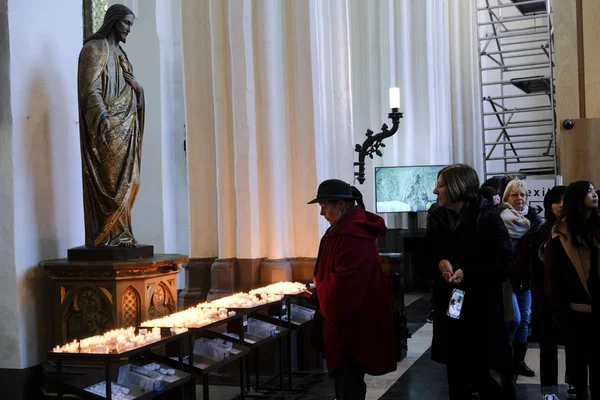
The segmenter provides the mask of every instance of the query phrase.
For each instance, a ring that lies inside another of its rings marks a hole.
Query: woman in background
[[[600,243],[600,218],[598,212],[598,197],[594,185],[587,181],[577,181],[569,185],[565,193],[561,218],[553,228],[552,238],[548,243],[545,255],[545,289],[554,316],[559,326],[565,333],[567,340],[567,351],[569,355],[569,377],[576,390],[576,399],[581,400],[587,399],[588,367],[592,398],[600,399],[600,393],[596,387],[600,382],[600,344],[598,340],[598,315],[600,295],[600,286],[598,250]]]
[[[494,205],[498,205],[503,197],[505,189],[511,179],[510,177],[505,175],[501,177],[493,177],[488,179],[482,184],[481,189],[485,190],[492,198]]]
[[[504,392],[490,375],[491,365],[504,356],[498,353],[504,351],[505,336],[502,307],[502,282],[509,277],[512,264],[512,253],[507,231],[498,213],[493,210],[493,205],[478,196],[479,179],[475,170],[468,165],[456,164],[441,169],[434,192],[437,196],[438,207],[430,212],[425,242],[430,252],[430,264],[439,270],[434,286],[434,309],[432,359],[446,365],[450,400],[462,400],[471,398],[470,382],[474,384],[480,399],[515,399],[514,386],[505,387]],[[451,307],[451,298],[457,298],[462,307]]]
[[[508,230],[514,254],[515,261],[510,281],[505,284],[505,291],[512,291],[513,310],[514,316],[513,321],[507,322],[508,336],[513,348],[514,373],[531,377],[535,375],[534,371],[529,368],[525,362],[527,350],[528,329],[530,321],[532,296],[531,289],[532,266],[531,259],[531,238],[541,224],[541,219],[533,208],[529,208],[527,203],[528,193],[525,181],[516,179],[509,182],[503,194],[503,202],[500,206],[501,211],[500,215]]]
[[[544,290],[544,258],[546,243],[550,239],[552,227],[561,215],[564,194],[566,190],[566,186],[555,186],[547,192],[544,198],[545,221],[539,228],[532,238],[531,246],[533,271],[532,282],[532,292],[533,296],[532,309],[532,326],[535,337],[539,340],[540,352],[540,376],[541,390],[545,400],[558,400],[558,344],[564,344],[564,338],[560,337],[558,328],[554,322]],[[574,394],[574,388],[570,385],[568,394]],[[569,381],[567,372],[565,380]]]

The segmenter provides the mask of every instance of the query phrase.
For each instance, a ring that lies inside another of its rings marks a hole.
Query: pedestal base
[[[193,258],[184,266],[186,287],[184,289],[179,295],[179,306],[184,309],[205,301],[211,288],[211,267],[216,258]]]
[[[53,285],[54,323],[54,345],[63,344],[70,341],[102,333],[112,329],[133,326],[139,326],[142,321],[161,317],[177,311],[177,297],[176,276],[180,271],[179,266],[189,260],[186,256],[175,254],[160,254],[152,257],[118,262],[104,261],[88,262],[63,259],[42,261],[39,265],[48,272]]]

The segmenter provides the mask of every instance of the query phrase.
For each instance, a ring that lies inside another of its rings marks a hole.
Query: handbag
[[[513,305],[513,286],[510,279],[508,279],[503,282],[502,286],[503,308],[503,318],[505,323],[516,323],[516,318],[515,311]]]

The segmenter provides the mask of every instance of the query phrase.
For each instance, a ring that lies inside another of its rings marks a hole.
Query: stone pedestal
[[[183,268],[185,272],[185,278],[186,286],[179,296],[179,303],[182,308],[185,309],[202,302],[206,301],[209,292],[211,288],[211,267],[216,258],[191,258],[187,264]]]
[[[279,282],[290,281],[292,280],[292,264],[289,259],[264,259],[260,265],[260,281],[261,285],[266,285]]]
[[[314,277],[314,271],[316,263],[316,258],[309,258],[306,257],[302,258],[293,258],[290,260],[292,264],[292,280],[296,282],[301,282],[305,283],[312,282]]]
[[[233,294],[240,291],[248,291],[264,285],[284,281],[312,282],[316,258],[302,258],[268,259],[264,258],[248,259],[229,258],[211,259],[192,259],[186,268],[186,287],[179,297],[184,307],[206,300],[212,300]]]
[[[214,261],[211,267],[210,273],[211,279],[211,288],[207,298],[208,301],[231,295],[237,292],[237,288],[239,287],[239,270],[237,258],[219,258]]]
[[[77,339],[103,333],[112,329],[131,326],[138,326],[142,321],[160,317],[177,311],[177,297],[176,276],[180,271],[180,265],[189,261],[186,256],[177,254],[159,254],[149,258],[121,261],[70,261],[66,259],[48,260],[40,262],[40,266],[48,272],[52,281],[54,317],[54,345],[60,344]]]

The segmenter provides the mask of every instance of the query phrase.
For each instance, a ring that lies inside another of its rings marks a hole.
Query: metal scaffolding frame
[[[556,155],[556,140],[554,62],[551,0],[481,0],[477,5],[477,27],[482,108],[482,136],[485,177],[504,175],[541,175],[556,179],[557,164]]]

